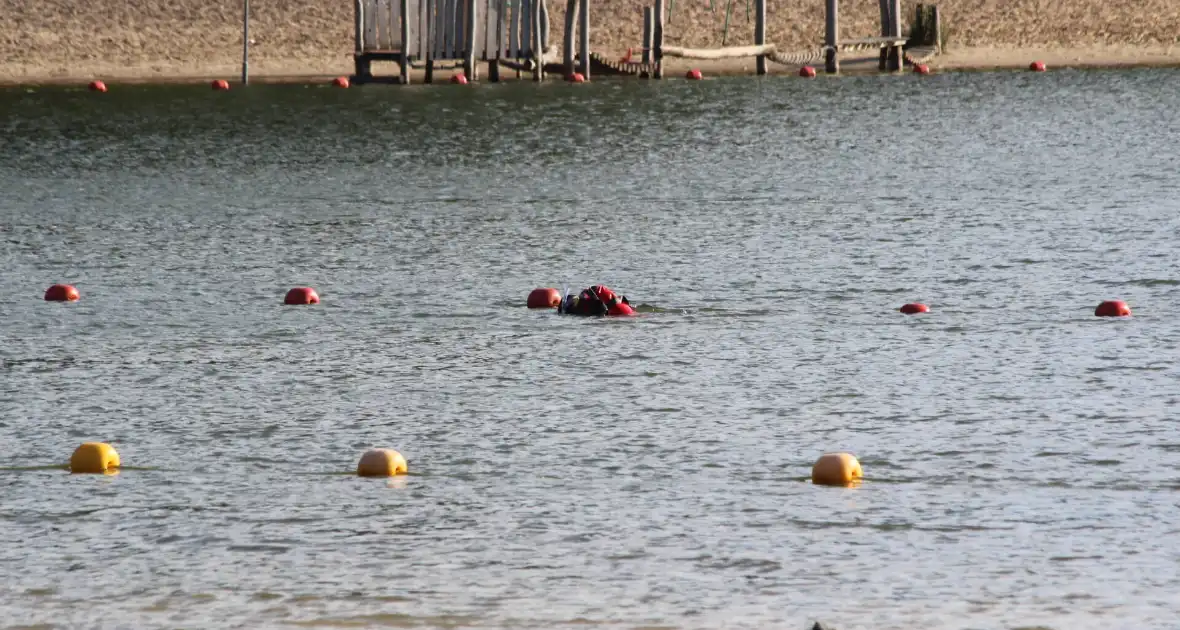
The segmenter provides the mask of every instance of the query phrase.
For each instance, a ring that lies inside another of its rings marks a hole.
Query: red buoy
[[[816,78],[816,71],[814,67],[808,66],[802,66],[799,71],[799,76],[805,78]]]
[[[929,308],[927,305],[920,303],[908,303],[900,307],[899,311],[904,314],[912,314],[925,313],[929,312]]]
[[[320,298],[314,289],[309,287],[297,287],[289,290],[284,299],[284,304],[289,305],[311,305],[320,303]]]
[[[913,72],[917,74],[924,75],[930,74],[930,70],[928,65],[919,63],[913,65]]]
[[[350,88],[350,81],[348,77],[341,76],[336,78],[332,82],[332,86],[339,88]]]
[[[223,79],[219,79],[212,82],[211,88],[216,91],[228,91],[230,88],[228,81]]]
[[[698,69],[691,69],[686,73],[685,78],[688,80],[698,80],[698,81],[703,79],[703,73]]]
[[[75,301],[79,300],[80,296],[79,292],[74,286],[66,284],[55,284],[48,288],[44,295],[44,300],[61,302],[70,301]]]
[[[107,92],[107,87],[103,81],[96,80],[89,83],[88,88],[91,91],[104,93]]]
[[[527,299],[527,307],[531,309],[534,308],[557,308],[560,304],[562,299],[559,291],[554,288],[537,288],[530,292]]]
[[[1102,317],[1128,317],[1132,314],[1130,309],[1126,302],[1119,300],[1111,300],[1100,303],[1095,310],[1095,316]]]
[[[1045,72],[1047,68],[1045,63],[1041,61],[1034,61],[1030,63],[1029,70],[1035,72]]]
[[[465,75],[461,74],[456,74],[451,77],[450,81],[452,84],[465,85],[469,83]]]
[[[627,304],[620,301],[610,306],[607,312],[607,316],[634,316],[635,314],[634,310]]]
[[[573,83],[585,83],[585,78],[583,74],[579,72],[574,72],[566,76],[566,81]]]

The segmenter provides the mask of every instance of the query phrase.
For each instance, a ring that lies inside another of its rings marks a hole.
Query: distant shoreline
[[[927,62],[934,72],[975,72],[1025,70],[1034,59],[1044,62],[1050,70],[1070,69],[1180,68],[1180,47],[1146,46],[1025,47],[998,46],[994,47],[953,47]],[[152,63],[117,65],[95,60],[76,64],[64,69],[28,64],[0,63],[0,86],[9,87],[45,85],[83,85],[96,79],[115,84],[199,84],[222,78],[234,83],[240,76],[240,67],[228,67],[223,63],[198,64]],[[250,81],[272,84],[326,83],[336,76],[349,76],[352,72],[351,58],[340,60],[335,56],[327,58],[283,61],[268,60],[251,64]],[[710,61],[665,58],[666,80],[680,79],[688,68],[700,68],[706,77],[754,75],[754,59]],[[875,57],[842,57],[842,75],[878,74]],[[769,68],[771,75],[793,76],[799,67],[772,63]],[[435,83],[444,83],[454,70],[436,70]],[[376,70],[380,74],[394,74],[396,65]],[[514,72],[503,70],[502,75],[506,81],[516,80]],[[422,70],[415,70],[411,81],[422,83]],[[486,64],[480,63],[480,77],[486,81]],[[616,80],[642,80],[624,78]]]

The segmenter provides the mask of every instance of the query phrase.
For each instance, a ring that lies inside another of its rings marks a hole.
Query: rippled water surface
[[[1180,72],[1046,73],[599,84],[337,89],[272,85],[215,94],[202,87],[115,87],[105,96],[65,89],[0,90],[0,495],[0,625],[59,627],[801,628],[818,619],[842,629],[1174,628],[1180,616],[1180,429],[1177,425],[1180,257]],[[602,281],[644,306],[634,321],[579,320],[522,308],[534,286],[580,287]],[[859,455],[868,479],[859,489],[818,488],[807,480],[815,457],[838,449]],[[72,476],[55,468],[87,440],[110,441],[130,468],[114,476]],[[376,445],[404,452],[413,474],[387,482],[349,475],[361,451]],[[303,309],[279,305],[286,288],[316,286],[324,303]],[[1097,302],[1124,298],[1136,315],[1119,321],[1092,317]],[[81,302],[45,303],[40,294],[55,281],[76,284]],[[930,303],[931,314],[907,318],[895,310],[909,300]]]

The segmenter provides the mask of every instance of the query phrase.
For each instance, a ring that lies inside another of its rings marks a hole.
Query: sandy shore
[[[99,78],[110,81],[186,81],[237,77],[241,60],[241,0],[96,0],[84,3],[73,0],[0,0],[0,15],[6,15],[0,34],[0,82],[9,84],[75,82]],[[1180,66],[1180,1],[1146,0],[1133,4],[1124,0],[1016,0],[1012,1],[942,0],[939,4],[948,46],[945,54],[930,62],[935,70],[1021,68],[1036,58],[1056,67]],[[353,10],[350,0],[256,0],[251,15],[251,75],[258,80],[304,80],[348,74],[352,72]],[[768,39],[787,52],[816,50],[823,37],[823,3],[819,0],[768,0]],[[592,48],[614,56],[640,44],[643,0],[599,0],[592,5]],[[727,5],[722,0],[673,1],[667,34],[668,44],[695,47],[721,46]],[[843,37],[874,36],[879,20],[876,2],[846,0],[840,10]],[[726,45],[750,44],[753,32],[744,1],[734,0]],[[715,75],[753,72],[752,59],[710,63],[678,61],[669,64],[670,75],[693,65]],[[549,0],[555,40],[565,7],[559,0]],[[914,2],[902,3],[906,17],[912,15]],[[793,73],[795,69],[777,65],[774,72]]]

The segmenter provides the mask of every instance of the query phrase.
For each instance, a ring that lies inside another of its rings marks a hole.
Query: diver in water
[[[610,289],[603,285],[594,285],[584,290],[578,295],[570,294],[564,297],[558,310],[559,314],[564,314],[588,316],[620,316],[633,315],[634,313],[627,296],[618,296]]]

